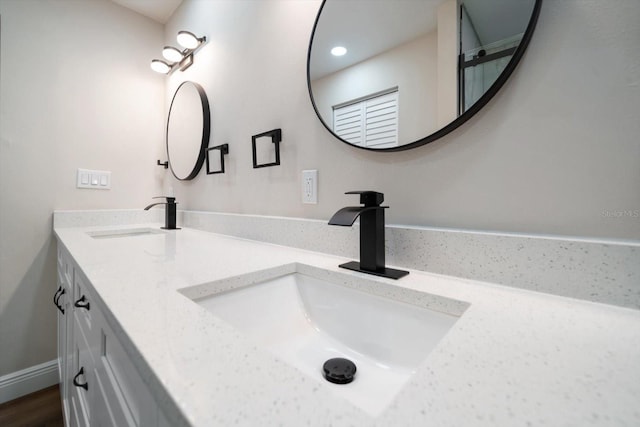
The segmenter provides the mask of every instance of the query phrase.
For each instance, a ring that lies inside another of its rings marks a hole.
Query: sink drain
[[[337,384],[347,384],[353,381],[356,371],[356,365],[350,360],[343,358],[334,358],[326,361],[323,366],[324,375],[327,381]]]

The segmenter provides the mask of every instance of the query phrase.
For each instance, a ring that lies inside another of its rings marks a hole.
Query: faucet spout
[[[345,207],[336,212],[329,221],[329,225],[348,226],[352,226],[356,219],[364,212],[377,209],[382,209],[387,207],[372,207],[352,206],[350,207]]]
[[[166,199],[166,202],[159,202],[153,203],[145,207],[144,210],[148,210],[154,206],[159,205],[165,205],[165,226],[160,228],[172,230],[180,229],[176,227],[177,208],[176,210],[177,203],[175,201],[175,197],[164,196],[154,197],[155,198],[159,198]]]
[[[144,210],[148,210],[154,206],[159,205],[165,205],[168,203],[160,202],[156,202],[158,203],[153,203],[145,207]]]
[[[352,226],[356,219],[360,216],[360,262],[354,261],[339,265],[343,268],[395,279],[402,277],[409,273],[405,271],[392,269],[385,266],[385,220],[384,211],[389,206],[380,206],[384,199],[383,194],[371,191],[346,192],[346,194],[360,194],[360,202],[365,206],[350,206],[342,208],[333,215],[329,221],[329,225]]]

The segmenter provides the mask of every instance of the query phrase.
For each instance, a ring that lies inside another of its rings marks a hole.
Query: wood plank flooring
[[[0,405],[0,426],[5,427],[64,427],[60,395],[59,390],[59,385],[55,385]]]

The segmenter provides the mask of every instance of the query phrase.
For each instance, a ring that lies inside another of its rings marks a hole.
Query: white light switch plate
[[[303,170],[302,173],[302,202],[305,204],[317,204],[318,202],[317,190],[318,176],[318,170]]]
[[[77,171],[76,188],[84,188],[108,190],[111,189],[111,171],[105,171],[82,169],[78,168]]]

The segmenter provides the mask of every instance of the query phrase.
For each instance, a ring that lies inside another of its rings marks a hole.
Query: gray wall
[[[144,207],[146,202],[160,191],[163,171],[153,164],[163,155],[163,80],[149,69],[149,62],[162,46],[162,26],[150,20],[105,0],[79,1],[0,0],[1,29],[0,70],[0,376],[53,359],[56,351],[56,312],[51,300],[56,288],[55,244],[52,234],[52,213],[54,209]],[[79,190],[74,187],[77,167],[112,171],[112,187],[111,191]]]
[[[165,190],[173,188],[183,208],[326,219],[337,209],[356,200],[341,193],[349,190],[372,189],[384,192],[389,205],[388,222],[399,224],[622,239],[640,239],[640,121],[638,117],[640,97],[640,4],[637,0],[609,2],[581,0],[545,0],[534,38],[520,66],[498,95],[474,118],[447,137],[418,149],[402,153],[371,153],[352,148],[332,138],[316,119],[306,89],[306,51],[320,1],[185,1],[166,26],[165,42],[172,42],[178,29],[187,29],[207,36],[210,41],[197,55],[195,65],[183,73],[175,73],[168,79],[167,100],[182,79],[201,82],[211,99],[213,128],[211,145],[230,143],[229,169],[225,175],[199,175],[193,182],[181,183],[167,176]],[[252,170],[250,136],[277,127],[283,128],[282,167]],[[300,171],[304,169],[319,169],[319,205],[301,205]]]

